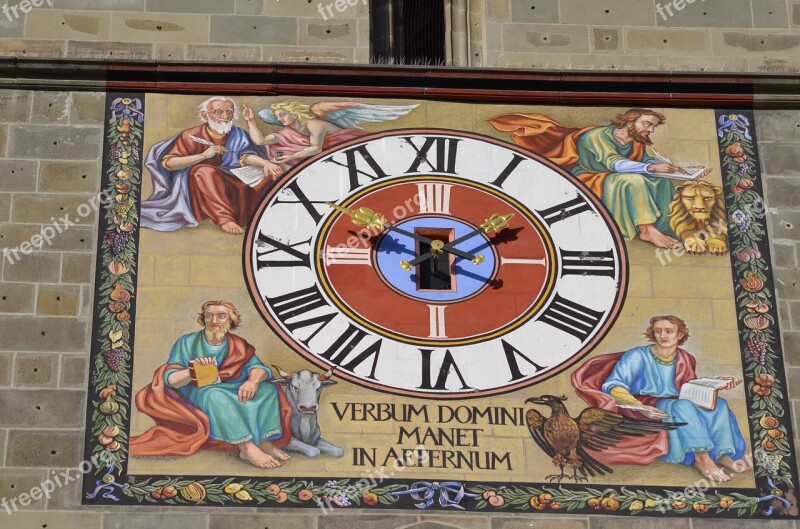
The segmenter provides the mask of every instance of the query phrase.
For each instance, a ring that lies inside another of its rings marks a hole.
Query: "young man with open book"
[[[588,361],[574,373],[572,379],[579,396],[591,404],[606,408],[610,406],[625,414],[635,412],[653,420],[667,419],[672,422],[685,423],[677,429],[651,436],[633,439],[626,446],[621,443],[604,454],[606,463],[648,464],[657,460],[686,465],[694,465],[703,475],[716,481],[727,481],[731,479],[720,467],[739,472],[750,469],[750,463],[741,459],[747,447],[735,417],[724,398],[715,395],[719,390],[730,390],[741,384],[741,380],[731,377],[720,376],[713,379],[698,379],[695,372],[696,358],[680,347],[689,339],[689,331],[684,321],[675,315],[651,317],[645,336],[653,343],[632,348],[625,352],[599,356]]]

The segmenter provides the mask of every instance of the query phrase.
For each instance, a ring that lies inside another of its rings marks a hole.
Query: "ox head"
[[[280,376],[273,381],[282,386],[286,395],[292,406],[296,411],[302,414],[314,414],[318,411],[320,395],[323,387],[336,384],[337,382],[330,379],[332,375],[332,368],[323,374],[314,373],[308,370],[302,370],[292,373],[288,373],[277,366],[272,366]]]

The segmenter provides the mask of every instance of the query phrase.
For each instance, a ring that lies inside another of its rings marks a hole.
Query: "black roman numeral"
[[[319,308],[329,307],[329,304],[315,284],[308,288],[302,289],[272,298],[266,298],[265,300],[275,314],[290,332],[307,326],[320,325],[303,343],[307,345],[321,329],[336,317],[337,313],[330,313],[305,319],[294,320],[299,316]]]
[[[361,341],[365,338],[371,335],[350,323],[347,328],[324,353],[320,354],[319,356],[328,360],[351,372],[372,355],[373,359],[369,378],[375,379],[375,373],[382,343],[382,339],[379,339],[350,361],[346,363],[344,361],[351,352],[354,351]]]
[[[592,210],[591,206],[580,196],[575,197],[577,198],[537,212],[550,227],[555,223],[580,213]]]
[[[384,178],[388,176],[372,156],[365,145],[363,145],[343,151],[347,161],[344,163],[335,160],[333,156],[329,157],[324,161],[334,163],[348,169],[349,173],[350,187],[350,192],[354,191],[360,187],[359,175],[363,175],[373,181],[379,179]],[[359,163],[356,155],[360,156],[372,170],[372,173],[359,168]]]
[[[330,306],[320,291],[317,285],[312,286],[265,300],[276,316],[290,332],[294,332],[298,329],[313,326],[318,326],[308,338],[301,342],[308,347],[313,338],[337,316],[336,312],[326,313],[316,316],[303,319],[298,317],[314,310]],[[375,379],[375,373],[382,343],[382,338],[376,341],[353,359],[345,363],[346,359],[351,352],[356,349],[360,342],[371,335],[349,323],[348,327],[320,356],[349,371],[354,372],[357,367],[371,357],[373,357],[369,378]]]
[[[323,214],[319,212],[314,204],[323,204],[327,201],[311,201],[298,185],[297,179],[285,188],[291,191],[296,196],[297,201],[280,200],[280,193],[277,197],[275,203],[280,204],[286,203],[289,204],[301,204],[313,219],[315,224],[318,224],[323,217]],[[330,201],[335,202],[339,198],[335,198]]]
[[[510,344],[504,340],[501,341],[505,353],[506,359],[510,369],[512,377],[510,382],[526,377],[521,372],[518,365],[516,357],[517,355],[519,356],[535,368],[535,373],[546,368],[537,364]]]
[[[524,159],[523,157],[517,154],[514,154],[512,159],[509,163],[498,176],[494,181],[489,183],[501,188],[505,182],[508,177],[514,172],[519,165]]]
[[[603,276],[614,277],[616,269],[613,250],[603,251],[574,251],[560,249],[562,264],[562,277],[566,275]]]
[[[455,372],[461,384],[461,390],[467,390],[472,389],[465,381],[449,350],[446,350],[442,364],[438,371],[438,376],[435,385],[431,385],[432,378],[431,375],[431,360],[432,350],[420,349],[422,356],[422,382],[418,389],[431,390],[447,390],[447,381],[451,371]]]
[[[258,270],[271,267],[285,267],[304,266],[310,268],[310,257],[308,253],[303,253],[294,247],[310,244],[311,239],[293,244],[286,244],[271,238],[262,232],[260,232],[257,238],[258,242],[272,246],[275,249],[256,252],[257,266]],[[293,258],[279,260],[265,259],[266,256],[270,256],[278,252]]]
[[[605,312],[599,312],[566,299],[557,294],[554,299],[538,320],[548,324],[581,340],[583,343],[599,324]]]
[[[411,137],[404,137],[403,140],[413,147],[417,153],[415,161],[405,173],[416,173],[421,172],[420,167],[423,163],[427,164],[432,172],[452,174],[456,174],[457,149],[460,139],[443,137],[426,137],[422,147],[418,147],[412,140]],[[435,163],[429,159],[429,153],[435,144]]]

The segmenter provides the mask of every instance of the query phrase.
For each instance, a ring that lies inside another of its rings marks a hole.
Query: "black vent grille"
[[[371,0],[371,30],[372,62],[379,63],[414,65],[441,65],[445,63],[445,15],[444,0]]]

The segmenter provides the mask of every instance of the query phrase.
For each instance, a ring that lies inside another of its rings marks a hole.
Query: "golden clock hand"
[[[494,214],[488,219],[478,228],[471,232],[450,242],[445,245],[445,251],[460,243],[470,239],[475,236],[481,233],[493,231],[498,232],[508,227],[508,221],[514,216],[513,212],[509,214],[505,215]]]
[[[493,231],[498,232],[504,229],[509,227],[508,221],[515,215],[512,213],[505,215],[494,214],[481,225],[481,228],[487,232]]]
[[[392,231],[396,232],[421,242],[431,245],[434,241],[426,237],[402,229],[387,223],[383,216],[369,208],[361,207],[356,210],[337,205],[330,202],[326,202],[327,205],[350,216],[354,224],[360,226]]]
[[[434,254],[431,252],[427,252],[417,257],[411,261],[401,261],[400,265],[403,270],[408,271],[413,270],[415,266],[425,261],[434,257]]]
[[[402,261],[400,264],[403,270],[410,271],[417,265],[431,258],[437,258],[446,252],[461,256],[462,254],[473,263],[477,265],[483,263],[485,259],[483,255],[474,255],[455,249],[447,249],[446,245],[441,241],[435,240],[431,246],[431,250],[419,256],[411,261]]]
[[[361,207],[356,210],[337,205],[331,202],[327,202],[325,203],[334,209],[350,216],[354,225],[383,230],[386,222],[385,218],[381,215],[366,207]]]
[[[509,227],[508,221],[515,215],[511,213],[506,215],[494,214],[489,217],[479,228],[467,234],[437,248],[432,248],[431,252],[422,255],[411,261],[405,261],[401,262],[401,267],[405,270],[410,271],[413,267],[422,262],[433,257],[438,257],[443,252],[451,253],[468,259],[472,262],[477,265],[481,264],[485,259],[483,255],[472,255],[457,249],[455,246],[460,243],[468,240],[481,233],[487,233],[492,231],[497,232]]]
[[[440,247],[436,248],[432,247],[431,251],[421,255],[411,261],[401,261],[401,267],[407,271],[411,271],[415,266],[444,252],[452,253],[458,255],[463,252],[453,247],[456,245],[472,238],[481,233],[493,231],[498,232],[509,227],[508,222],[515,214],[511,213],[506,215],[494,214],[489,217],[479,228]],[[472,262],[477,265],[481,264],[485,259],[483,255],[473,255],[467,254]]]
[[[365,227],[393,231],[432,246],[433,255],[437,256],[442,254],[442,250],[469,260],[479,265],[484,260],[482,256],[477,256],[455,248],[443,250],[444,242],[431,239],[402,229],[387,223],[383,216],[369,208],[363,207],[356,209],[347,208],[330,202],[325,203],[334,209],[350,216],[355,225]]]

